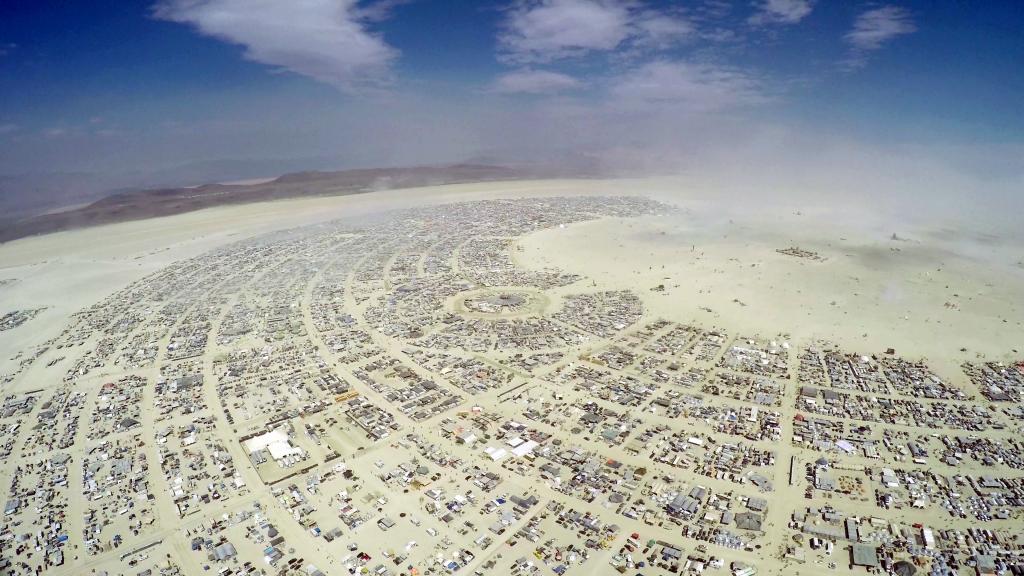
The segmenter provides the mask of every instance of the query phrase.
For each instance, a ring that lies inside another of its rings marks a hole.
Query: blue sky
[[[869,155],[899,148],[923,156],[967,158],[973,168],[1014,172],[1024,136],[1024,4],[1017,2],[832,2],[801,0],[662,2],[637,0],[377,1],[331,0],[116,0],[70,1],[6,0],[0,9],[0,174],[73,171],[136,175],[202,161],[287,159],[316,168],[456,161],[481,156],[516,157],[586,154],[623,159],[692,157],[712,153],[722,163],[724,151],[752,145],[749,157],[777,161],[755,146],[792,148],[795,156],[823,141],[837,149],[855,148]]]

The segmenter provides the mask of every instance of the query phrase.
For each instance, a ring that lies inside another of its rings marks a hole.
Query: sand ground
[[[374,192],[360,195],[292,200],[224,207],[146,221],[125,223],[28,238],[0,245],[0,277],[18,280],[0,288],[0,311],[46,307],[45,311],[18,329],[0,332],[0,372],[11,370],[11,356],[57,335],[71,315],[132,282],[177,261],[259,233],[341,218],[358,218],[390,208],[492,198],[555,195],[638,194],[669,202],[681,208],[677,214],[626,221],[609,219],[539,232],[522,240],[518,258],[525,266],[554,266],[589,277],[608,287],[634,287],[645,293],[651,315],[759,333],[787,332],[797,339],[825,338],[869,354],[892,348],[907,356],[924,356],[949,377],[966,357],[1008,358],[1024,347],[1024,269],[1019,258],[1024,251],[1018,242],[988,232],[980,221],[972,230],[943,221],[909,226],[862,207],[765,203],[743,198],[717,197],[714,192],[670,179],[637,180],[496,182]],[[814,251],[825,259],[816,261],[778,254],[775,250],[792,246]],[[665,292],[649,291],[663,283]]]
[[[16,367],[15,355],[59,334],[72,314],[168,264],[257,234],[338,218],[365,218],[385,209],[468,200],[550,195],[646,194],[680,207],[675,214],[635,219],[605,219],[545,230],[522,237],[512,255],[524,267],[555,267],[584,276],[598,289],[631,288],[642,296],[646,308],[644,322],[660,318],[723,328],[731,333],[771,335],[786,333],[796,342],[825,338],[866,354],[892,348],[905,357],[924,356],[944,377],[959,378],[959,362],[980,355],[990,358],[1019,357],[1023,332],[1024,271],[1016,260],[1023,251],[1008,238],[952,227],[948,223],[896,225],[890,217],[831,206],[764,205],[712,199],[710,193],[665,180],[619,180],[615,181],[543,181],[442,186],[342,197],[293,200],[213,209],[172,217],[67,232],[0,245],[0,277],[17,280],[0,288],[0,312],[45,306],[48,310],[17,328],[0,333],[0,374]],[[781,529],[788,513],[803,503],[800,487],[786,487],[782,476],[790,455],[800,453],[784,441],[779,447],[770,526]],[[269,495],[251,468],[241,467],[252,493],[231,502],[232,510]],[[411,496],[396,495],[379,513],[394,516],[417,507]],[[429,545],[420,530],[404,523],[387,537],[399,544],[415,537]],[[277,510],[269,516],[302,546],[314,546]],[[364,453],[362,462],[377,458],[396,466],[397,454],[382,443]],[[586,439],[580,442],[628,463],[636,458]],[[757,553],[767,574],[787,571],[765,551]],[[817,253],[821,260],[784,255],[775,250],[796,246]],[[783,392],[783,412],[790,415],[796,391],[791,385]],[[378,530],[371,521],[356,536],[376,540]],[[606,558],[594,558],[586,570],[607,569]],[[433,431],[408,421],[405,430],[429,435]],[[370,479],[366,493],[384,492],[387,487]],[[443,475],[438,484],[459,484],[455,473]],[[396,345],[379,342],[395,358],[403,354]],[[177,521],[175,512],[165,505],[158,515]],[[792,419],[784,419],[783,439],[792,435]],[[155,534],[164,534],[197,521],[186,520]],[[236,444],[229,444],[237,462],[246,459]],[[146,430],[152,429],[151,413],[142,412]],[[929,511],[928,522],[942,523],[939,514]],[[490,394],[475,401],[499,405]],[[218,414],[218,429],[231,428]],[[217,405],[211,385],[208,406]]]
[[[940,370],[953,378],[961,361],[979,356],[1009,360],[1024,344],[1020,339],[1024,331],[1024,271],[1006,261],[1013,254],[1010,247],[993,248],[991,255],[977,255],[929,240],[895,240],[870,230],[822,228],[800,222],[798,215],[777,223],[738,222],[710,223],[691,216],[596,221],[534,234],[520,241],[522,261],[525,265],[552,266],[583,275],[606,287],[639,289],[647,294],[645,302],[652,316],[760,334],[786,333],[798,341],[825,339],[869,355],[891,348],[908,357],[925,357]],[[776,253],[790,245],[813,251],[825,259],[820,261]],[[662,284],[665,291],[651,291]]]
[[[116,224],[22,239],[0,245],[0,279],[15,279],[13,283],[0,286],[0,313],[23,309],[46,307],[44,311],[17,329],[0,332],[0,375],[13,370],[17,363],[10,358],[19,351],[30,349],[59,334],[72,314],[93,304],[131,283],[176,261],[192,257],[226,244],[267,232],[342,218],[360,218],[379,211],[415,205],[438,204],[485,198],[598,193],[613,193],[617,187],[607,182],[543,181],[439,186],[427,188],[376,192],[360,195],[279,201],[217,208],[150,220]]]

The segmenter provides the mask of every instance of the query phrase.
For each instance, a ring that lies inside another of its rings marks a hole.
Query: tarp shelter
[[[257,452],[264,449],[268,450],[274,460],[280,460],[289,456],[295,455],[299,456],[303,454],[302,448],[292,446],[289,440],[287,433],[281,429],[277,429],[249,439],[244,442],[244,446],[249,453]]]
[[[879,563],[876,546],[861,544],[853,544],[851,552],[852,558],[852,564],[856,566],[873,567],[878,567]]]
[[[232,558],[238,554],[234,546],[230,542],[226,542],[215,547],[213,553],[215,558],[219,561],[223,561]]]
[[[490,457],[493,461],[497,461],[506,456],[508,453],[504,448],[486,447],[485,451]]]
[[[896,576],[912,576],[916,573],[917,569],[913,564],[907,561],[897,561],[893,566],[893,571]]]

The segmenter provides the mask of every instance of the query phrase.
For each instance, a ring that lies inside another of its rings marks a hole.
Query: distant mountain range
[[[206,183],[233,181],[262,176],[272,176],[305,170],[334,170],[346,167],[339,159],[327,157],[306,157],[293,159],[220,159],[197,161],[160,168],[112,171],[34,172],[15,174],[0,174],[0,223],[85,205],[113,193],[151,189],[173,188]]]
[[[269,181],[249,184],[209,184],[193,187],[178,187],[125,191],[111,193],[98,191],[89,175],[62,174],[53,176],[46,185],[65,192],[47,195],[48,211],[41,213],[40,201],[33,203],[30,198],[19,199],[18,195],[26,195],[26,189],[18,189],[16,180],[0,178],[0,199],[8,206],[7,217],[0,225],[0,243],[19,238],[71,229],[178,214],[222,205],[247,203],[290,198],[358,194],[377,190],[446,184],[551,177],[574,177],[590,175],[589,170],[566,172],[548,167],[528,166],[506,166],[472,163],[455,165],[298,172],[289,173]],[[57,211],[52,208],[75,203],[79,205]]]

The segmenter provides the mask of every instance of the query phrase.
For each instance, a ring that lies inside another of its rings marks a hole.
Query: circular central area
[[[504,292],[490,293],[486,292],[475,296],[471,296],[463,299],[463,304],[467,310],[485,314],[500,314],[521,312],[528,307],[532,299],[530,293],[520,292]]]
[[[490,317],[509,317],[530,315],[540,313],[549,301],[542,293],[522,288],[510,288],[506,289],[496,288],[494,289],[485,289],[457,295],[454,300],[454,307],[457,312],[473,316]]]
[[[529,299],[526,295],[513,293],[500,293],[500,294],[467,299],[465,303],[468,309],[480,312],[493,313],[498,312],[515,311],[526,305]]]

